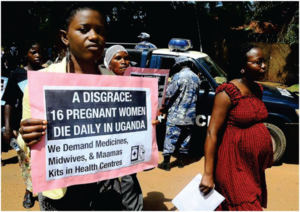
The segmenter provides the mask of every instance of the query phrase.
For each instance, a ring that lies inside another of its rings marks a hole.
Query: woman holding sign
[[[131,211],[141,211],[143,208],[143,197],[141,188],[139,182],[137,178],[136,173],[124,176],[121,179],[122,201],[124,210]],[[116,75],[123,75],[130,64],[129,56],[127,50],[123,46],[119,45],[114,45],[108,48],[105,54],[104,62],[106,69]]]
[[[72,6],[66,11],[64,18],[64,24],[60,31],[61,39],[64,44],[67,48],[67,52],[66,56],[61,63],[52,65],[42,70],[44,72],[52,72],[84,74],[101,74],[97,62],[101,57],[103,52],[106,39],[106,33],[105,29],[106,21],[106,17],[93,6],[97,3],[93,1],[93,5],[87,4],[83,6],[79,3]],[[101,181],[95,183],[70,186],[66,188],[57,189],[43,192],[38,195],[40,207],[41,210],[81,210],[85,211],[90,210],[122,210],[122,206],[120,192],[120,183],[118,179],[113,179],[109,180]],[[24,151],[30,151],[27,147],[31,147],[40,141],[45,134],[45,130],[47,126],[47,120],[31,119],[28,91],[28,86],[26,86],[23,101],[23,117],[20,130],[21,135],[18,138],[18,142]]]

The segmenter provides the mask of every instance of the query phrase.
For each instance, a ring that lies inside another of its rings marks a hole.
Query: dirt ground
[[[150,171],[138,173],[138,178],[143,191],[144,201],[144,211],[176,211],[177,209],[171,202],[174,197],[199,173],[203,173],[204,161],[203,157],[197,161],[191,159],[187,161],[187,164],[182,170],[175,166],[176,159],[172,157],[171,161],[175,165],[169,172],[156,168]],[[298,159],[291,160],[289,159],[284,159],[282,164],[274,166],[266,171],[267,184],[268,188],[268,207],[265,211],[299,211],[299,166]],[[26,211],[22,204],[25,188],[23,184],[17,162],[16,154],[12,149],[7,153],[2,153],[2,158],[7,164],[1,168],[1,211]],[[27,211],[39,211],[39,206],[37,200],[34,207]],[[161,151],[159,153],[160,162],[162,160]]]

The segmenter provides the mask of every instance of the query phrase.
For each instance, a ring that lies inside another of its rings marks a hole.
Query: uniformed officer
[[[189,143],[191,136],[192,127],[195,123],[196,111],[196,106],[197,98],[199,91],[201,81],[197,75],[193,72],[189,66],[188,58],[181,56],[175,58],[175,65],[173,66],[180,65],[180,71],[173,76],[170,83],[168,85],[166,93],[165,107],[160,111],[164,113],[167,112],[166,132],[163,151],[164,161],[157,166],[160,168],[168,171],[171,169],[170,165],[170,161],[171,155],[174,151],[176,146],[178,143],[179,136],[184,139],[180,145],[179,150],[178,167],[183,169],[184,163],[183,159],[184,155],[188,154],[189,147]]]
[[[153,44],[147,41],[148,38],[149,40],[150,36],[148,33],[143,32],[137,37],[140,38],[141,42],[136,45],[135,48],[136,49],[156,49],[157,47]]]

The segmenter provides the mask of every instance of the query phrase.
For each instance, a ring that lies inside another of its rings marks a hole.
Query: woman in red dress
[[[236,53],[234,68],[230,70],[229,76],[231,80],[221,85],[217,89],[210,124],[207,131],[207,135],[205,143],[205,162],[203,178],[199,186],[200,191],[206,195],[214,188],[224,196],[225,200],[216,210],[223,210],[262,211],[262,207],[266,208],[267,204],[267,191],[265,177],[265,169],[272,166],[273,160],[273,151],[271,138],[269,132],[263,123],[266,119],[268,115],[267,109],[262,101],[262,93],[263,89],[261,85],[255,82],[264,78],[266,68],[261,49],[251,44],[243,44]]]

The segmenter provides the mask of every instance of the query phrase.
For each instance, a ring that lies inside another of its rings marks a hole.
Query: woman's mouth
[[[100,49],[99,48],[98,46],[88,46],[87,48],[92,51],[96,51]]]
[[[98,44],[94,43],[92,44],[87,45],[87,49],[91,50],[92,51],[97,51],[101,48],[100,47]]]
[[[260,80],[265,78],[265,76],[266,72],[264,71],[262,72],[260,72],[259,76],[258,76]]]
[[[128,66],[126,65],[121,65],[120,69],[127,69]]]

